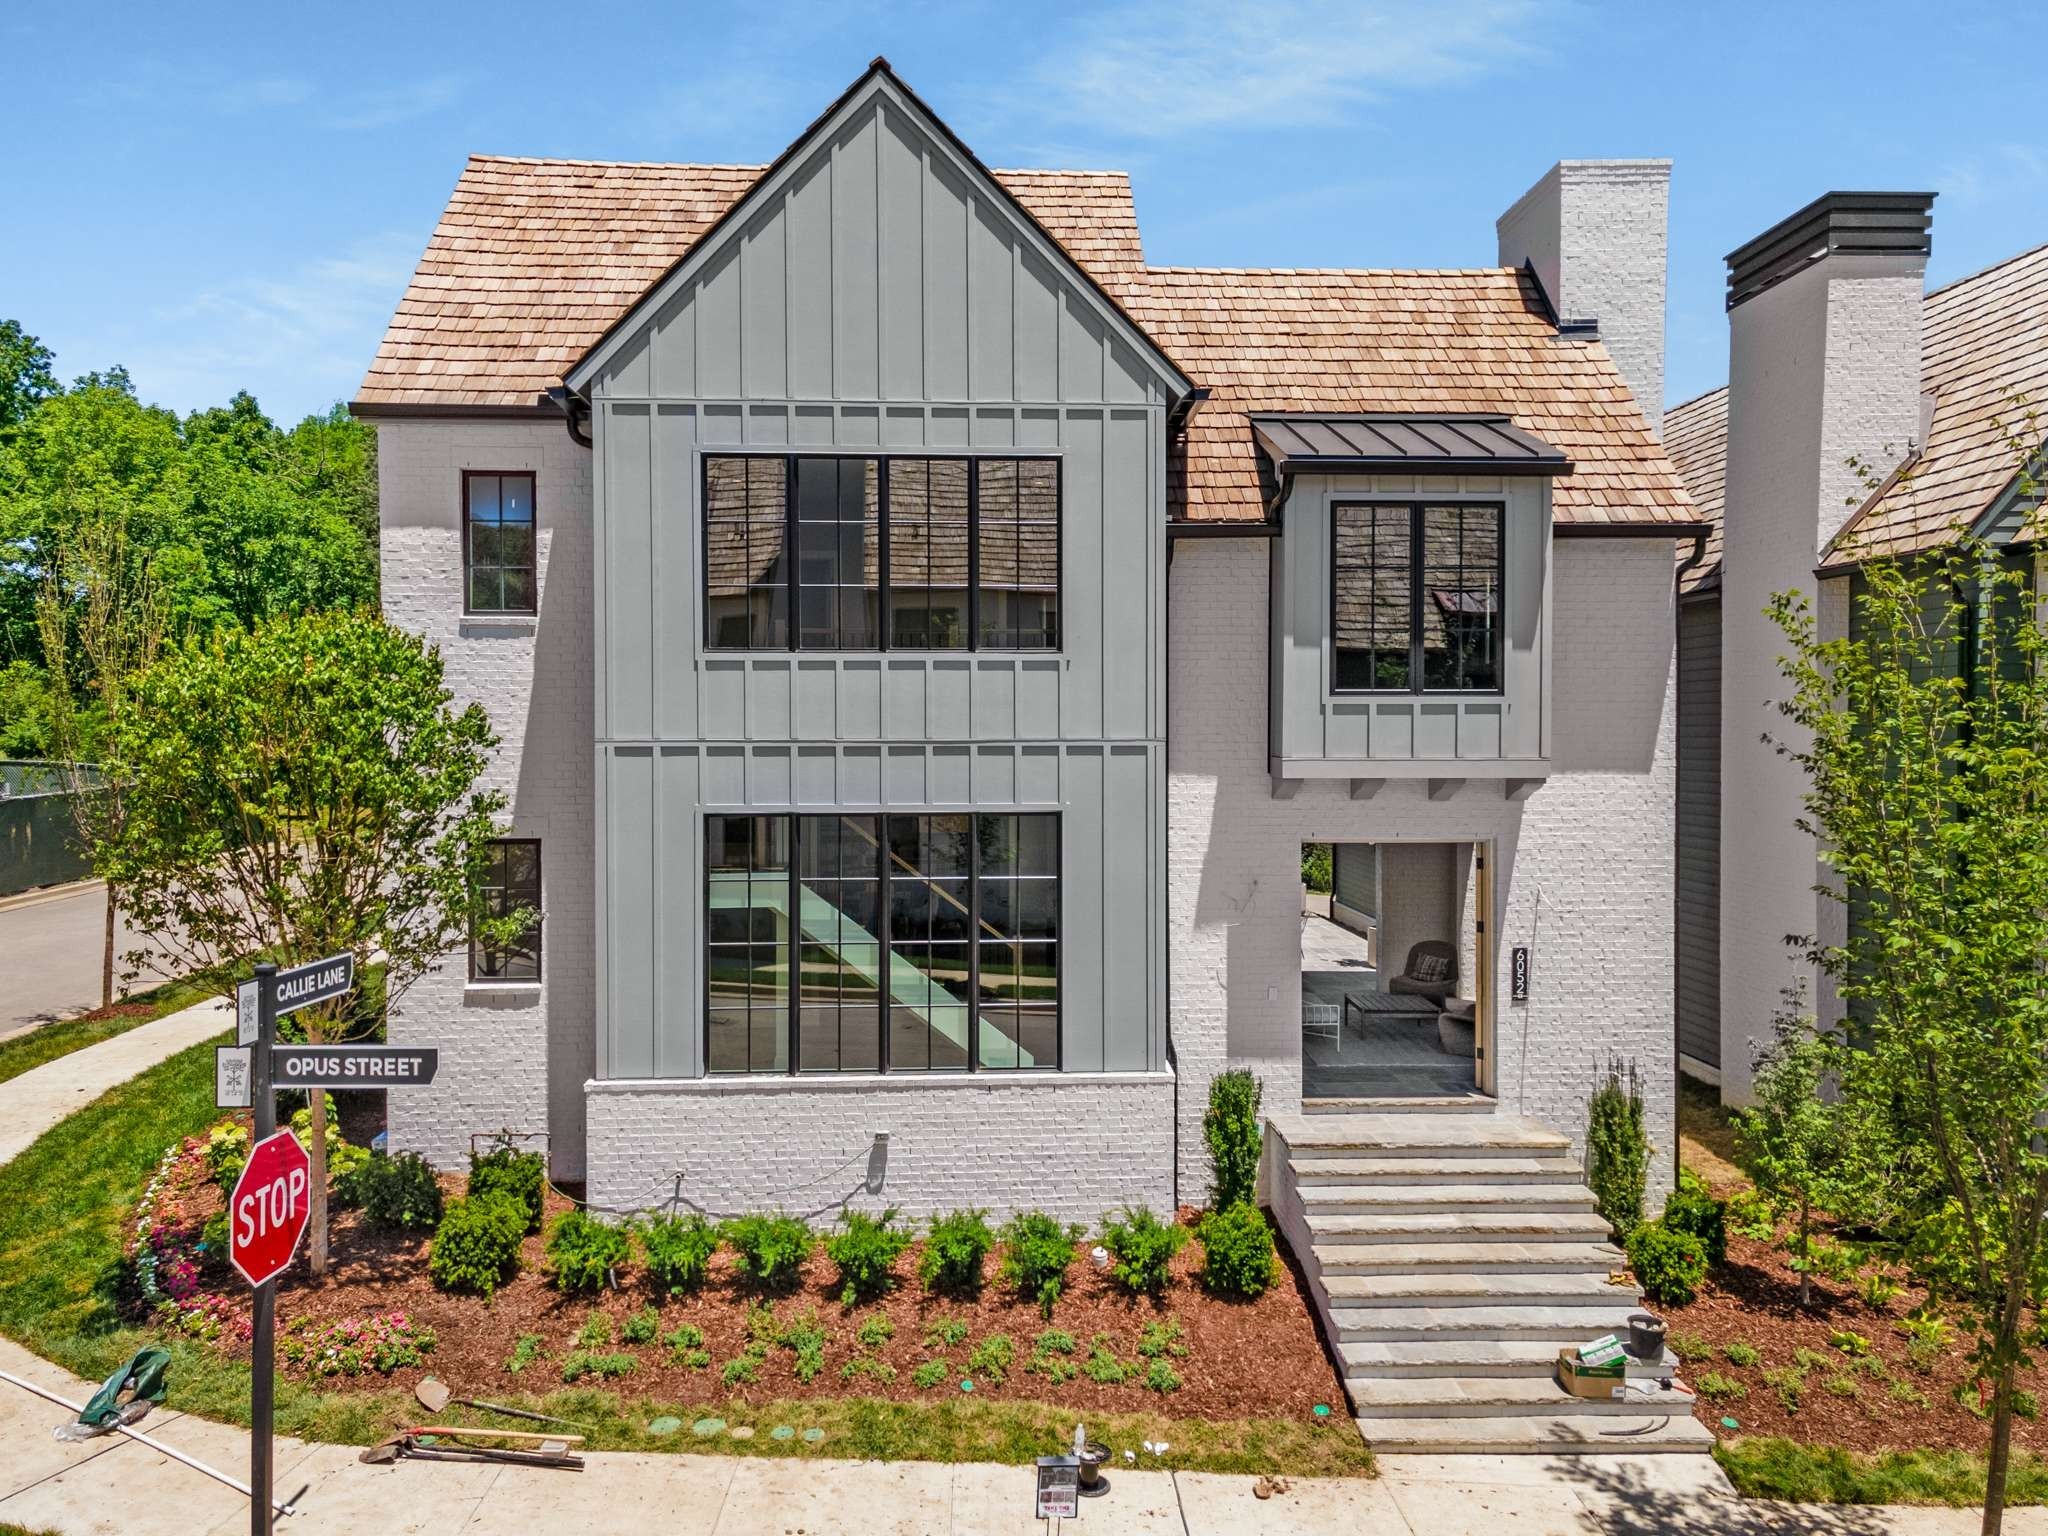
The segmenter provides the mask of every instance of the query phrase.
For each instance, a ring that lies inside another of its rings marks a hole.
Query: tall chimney
[[[1787,691],[1777,665],[1787,642],[1764,610],[1775,592],[1799,591],[1812,603],[1824,636],[1846,632],[1847,579],[1817,579],[1818,556],[1869,491],[1870,481],[1898,467],[1920,434],[1922,317],[1933,193],[1834,192],[1823,196],[1727,256],[1730,341],[1722,574],[1721,1061],[1724,1099],[1748,1101],[1754,1040],[1767,1038],[1785,986],[1798,983],[1824,1022],[1840,1016],[1821,979],[1785,943],[1792,934],[1838,942],[1844,925],[1840,904],[1816,897],[1816,848],[1795,826],[1805,785],[1799,771],[1759,738],[1767,730],[1784,737],[1786,723],[1769,706]]]
[[[1559,322],[1597,321],[1598,333],[1655,432],[1661,436],[1664,384],[1668,195],[1671,163],[1668,159],[1559,160],[1497,222],[1499,261],[1504,266],[1531,265]]]

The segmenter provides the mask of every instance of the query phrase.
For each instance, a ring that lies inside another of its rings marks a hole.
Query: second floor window
[[[537,603],[534,476],[530,473],[466,472],[463,477],[463,514],[465,611],[472,613],[534,614]]]
[[[1388,691],[1412,693],[1499,692],[1502,686],[1504,509],[1496,504],[1435,505],[1356,503],[1334,505],[1332,562],[1333,684],[1338,691]]]
[[[718,649],[845,651],[908,650],[1054,650],[1059,646],[1060,466],[1054,459],[723,455],[707,455],[704,462],[705,644]]]

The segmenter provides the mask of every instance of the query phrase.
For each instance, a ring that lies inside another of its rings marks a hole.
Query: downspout
[[[1171,954],[1165,984],[1166,1030],[1164,1060],[1171,1073],[1172,1159],[1171,1173],[1173,1202],[1177,1210],[1181,1201],[1181,1078],[1173,1030],[1173,997]],[[1184,455],[1187,424],[1196,410],[1210,397],[1207,388],[1196,387],[1170,407],[1166,422],[1168,463],[1177,450]],[[1168,660],[1164,674],[1165,734],[1170,743],[1172,698],[1171,631],[1171,572],[1175,543],[1169,528],[1166,547],[1167,569],[1163,579],[1162,618],[1167,627]],[[1166,854],[1171,861],[1171,795],[1164,810],[1169,822]],[[1171,880],[1163,883],[1170,902]]]
[[[1672,1154],[1673,1190],[1677,1189],[1682,1169],[1681,1138],[1678,1127],[1682,1110],[1683,1076],[1679,1035],[1680,996],[1677,957],[1679,942],[1676,880],[1682,852],[1679,820],[1675,803],[1672,830],[1674,862],[1673,913],[1674,961],[1671,981],[1673,1008],[1673,1096],[1674,1130]],[[1679,615],[1683,600],[1683,583],[1686,575],[1702,563],[1706,555],[1709,529],[1703,526],[1691,535],[1692,551],[1677,567],[1674,576],[1674,689],[1682,690],[1682,670],[1679,665]],[[1682,777],[1682,767],[1675,763],[1678,776]]]
[[[563,413],[567,430],[572,440],[586,449],[594,447],[592,438],[578,426],[579,412],[586,423],[589,418],[589,403],[570,391],[565,385],[555,385],[546,391],[548,397]]]

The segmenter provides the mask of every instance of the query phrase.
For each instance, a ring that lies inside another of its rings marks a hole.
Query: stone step
[[[1346,1239],[1316,1242],[1312,1249],[1322,1275],[1331,1276],[1385,1273],[1586,1274],[1607,1275],[1625,1262],[1622,1251],[1604,1242],[1468,1241],[1451,1237],[1443,1241],[1356,1243]]]
[[[1326,1154],[1320,1151],[1310,1156],[1296,1151],[1288,1161],[1296,1182],[1304,1187],[1334,1184],[1526,1184],[1583,1183],[1580,1165],[1569,1157],[1515,1155],[1450,1157],[1431,1155],[1392,1156],[1363,1153]]]
[[[1422,1342],[1432,1340],[1540,1340],[1550,1342],[1553,1358],[1558,1347],[1579,1344],[1625,1328],[1628,1313],[1636,1308],[1625,1291],[1615,1290],[1609,1296],[1563,1303],[1514,1305],[1454,1304],[1446,1306],[1392,1305],[1331,1299],[1330,1318],[1339,1341],[1390,1342]]]
[[[1418,1340],[1342,1342],[1338,1352],[1346,1380],[1432,1377],[1553,1378],[1561,1342],[1553,1339],[1468,1339],[1432,1337]],[[1573,1343],[1584,1344],[1599,1334],[1589,1334]]]
[[[1466,1183],[1368,1184],[1346,1183],[1303,1186],[1296,1191],[1306,1213],[1312,1217],[1341,1210],[1367,1212],[1422,1211],[1459,1212],[1588,1212],[1595,1208],[1592,1192],[1576,1182],[1495,1185]]]
[[[1613,1285],[1604,1270],[1596,1273],[1527,1274],[1513,1273],[1382,1273],[1330,1275],[1324,1279],[1324,1289],[1334,1307],[1357,1304],[1391,1308],[1441,1308],[1466,1305],[1504,1307],[1597,1304],[1612,1306],[1622,1318],[1639,1304],[1640,1294],[1633,1285]]]
[[[1712,1432],[1689,1413],[1637,1415],[1507,1415],[1473,1418],[1418,1418],[1363,1416],[1357,1419],[1359,1429],[1376,1454],[1498,1454],[1707,1452],[1713,1446]]]
[[[1493,1116],[1497,1101],[1489,1096],[1472,1095],[1395,1098],[1350,1097],[1304,1098],[1301,1111],[1305,1116],[1462,1114],[1477,1116]]]
[[[1689,1393],[1662,1389],[1653,1381],[1630,1387],[1622,1398],[1590,1399],[1574,1397],[1557,1384],[1553,1375],[1506,1378],[1481,1376],[1351,1380],[1346,1383],[1354,1408],[1358,1414],[1399,1418],[1465,1418],[1544,1414],[1562,1418],[1582,1415],[1641,1416],[1658,1413],[1691,1415],[1695,1398]]]
[[[1275,1117],[1274,1123],[1294,1154],[1322,1155],[1348,1151],[1370,1152],[1388,1155],[1473,1156],[1510,1155],[1562,1155],[1570,1152],[1569,1138],[1538,1123],[1514,1117],[1430,1116],[1320,1116],[1312,1117]]]
[[[1400,1245],[1431,1241],[1477,1244],[1570,1241],[1604,1243],[1611,1233],[1607,1222],[1593,1210],[1552,1212],[1509,1207],[1485,1212],[1409,1210],[1379,1211],[1308,1211],[1306,1222],[1317,1244],[1368,1245],[1381,1244]]]

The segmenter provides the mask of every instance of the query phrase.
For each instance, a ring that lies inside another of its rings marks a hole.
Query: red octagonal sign
[[[233,1266],[254,1286],[260,1286],[280,1274],[288,1265],[307,1226],[310,1210],[310,1158],[291,1131],[282,1129],[255,1145],[229,1199],[230,1237],[229,1256]]]

